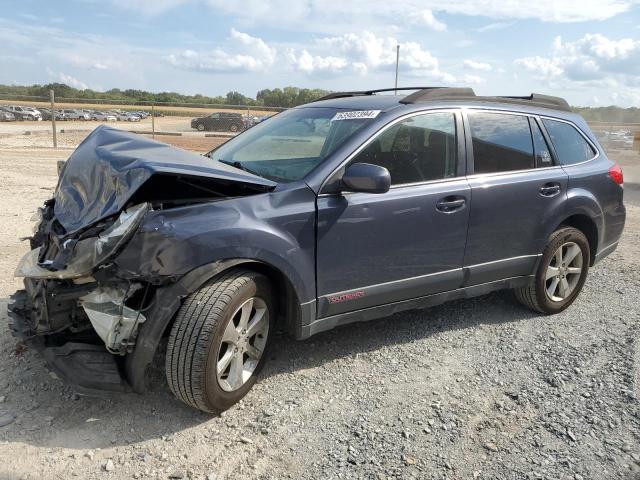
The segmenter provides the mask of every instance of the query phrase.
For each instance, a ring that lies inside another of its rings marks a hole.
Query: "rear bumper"
[[[106,351],[104,345],[97,345],[85,343],[69,342],[62,345],[47,345],[46,337],[33,335],[29,327],[29,322],[26,315],[30,308],[28,296],[25,290],[20,290],[11,296],[8,308],[9,320],[9,326],[13,336],[21,340],[27,345],[40,353],[54,373],[66,383],[71,385],[79,393],[95,396],[103,396],[107,393],[122,393],[131,391],[130,387],[124,378],[115,356]]]

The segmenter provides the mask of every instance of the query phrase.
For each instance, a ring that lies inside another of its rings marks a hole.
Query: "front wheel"
[[[558,313],[570,306],[578,296],[586,280],[590,263],[590,249],[588,240],[581,231],[571,227],[563,227],[552,234],[542,256],[532,285],[515,289],[516,298],[524,305],[538,312],[550,314]]]
[[[272,292],[269,280],[262,275],[248,270],[234,269],[207,283],[188,297],[178,312],[169,337],[166,358],[166,373],[169,386],[176,397],[192,407],[208,412],[219,412],[227,409],[244,397],[252,387],[265,359],[274,317]]]

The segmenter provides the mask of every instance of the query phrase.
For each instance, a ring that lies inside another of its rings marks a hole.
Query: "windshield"
[[[299,180],[321,163],[353,134],[373,119],[380,112],[376,111],[363,111],[361,115],[356,114],[348,115],[343,109],[307,107],[285,111],[262,122],[207,154],[211,158],[275,181],[286,182]]]

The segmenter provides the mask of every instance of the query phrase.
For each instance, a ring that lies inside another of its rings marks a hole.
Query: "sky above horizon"
[[[243,0],[76,0],[62,1],[22,0],[18,2],[0,0],[0,84],[25,84],[61,82],[77,88],[107,89],[126,88],[216,96],[234,90],[255,98],[257,90],[288,86],[334,90],[356,90],[393,87],[396,45],[400,45],[400,86],[469,86],[484,95],[525,95],[533,92],[564,96],[572,105],[602,106],[607,105],[640,106],[640,0],[583,0],[551,1],[490,0],[446,2],[431,0],[392,2],[385,0]]]

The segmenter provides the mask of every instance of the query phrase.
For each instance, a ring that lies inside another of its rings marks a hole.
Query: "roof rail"
[[[398,88],[387,88],[361,91],[341,92],[335,92],[315,100],[315,102],[325,100],[348,97],[373,95],[377,93],[388,92],[415,90],[415,92],[408,95],[401,99],[400,103],[405,104],[409,104],[432,101],[459,100],[469,100],[504,103],[535,106],[571,112],[571,108],[566,100],[560,97],[551,96],[533,93],[528,96],[477,96],[472,88],[432,87],[400,87]]]
[[[528,96],[505,96],[495,97],[509,103],[519,103],[535,105],[567,111],[571,111],[571,108],[567,101],[563,98],[555,96],[551,96],[533,93]]]
[[[403,98],[400,103],[407,104],[430,101],[445,100],[458,100],[463,99],[470,100],[516,104],[543,107],[566,111],[571,111],[571,108],[566,100],[560,97],[551,96],[533,93],[528,96],[477,96],[472,88],[446,88],[433,87],[417,91]]]
[[[388,88],[358,91],[334,92],[313,101],[314,102],[338,98],[352,97],[357,96],[364,96],[373,95],[377,93],[388,92],[400,91],[415,90],[425,90],[431,88],[438,88],[436,87],[399,87],[397,88]]]
[[[408,104],[426,101],[441,100],[465,98],[472,98],[476,97],[474,90],[471,88],[460,88],[438,87],[430,87],[415,92],[403,98],[399,103]]]

